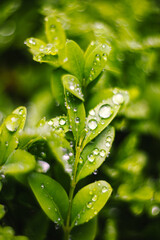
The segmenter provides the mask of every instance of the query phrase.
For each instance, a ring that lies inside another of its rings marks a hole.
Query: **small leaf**
[[[49,16],[45,18],[45,25],[46,35],[49,42],[50,43],[52,43],[59,49],[63,48],[65,44],[66,40],[65,32],[64,31],[62,26],[60,22],[56,17],[52,16]]]
[[[5,214],[5,210],[4,205],[1,205],[0,203],[0,219],[2,219]]]
[[[91,50],[92,50],[91,46],[87,52],[85,58],[86,56],[84,71],[86,81],[86,85],[87,85],[97,77],[101,72],[104,68],[106,64],[108,55],[109,55],[111,49],[109,45],[105,43],[99,43],[96,48],[95,47],[92,52]]]
[[[40,53],[42,50],[43,52],[46,47],[46,43],[43,41],[39,39],[35,38],[28,38],[24,43],[36,53]]]
[[[77,176],[77,182],[81,179],[85,177],[93,172],[102,164],[109,153],[114,139],[114,128],[109,126],[103,131],[103,132],[90,143],[86,146],[82,152],[80,157],[80,161],[78,165]]]
[[[0,142],[0,154],[1,152],[0,159],[0,165],[4,163],[13,150],[17,147],[18,143],[18,139],[19,133],[24,127],[25,122],[26,118],[26,108],[24,107],[20,107],[16,109],[15,109],[4,121],[1,127]]]
[[[54,54],[56,55],[48,55],[43,53],[39,53],[41,54],[34,55],[33,59],[38,62],[43,62],[48,63],[52,65],[56,68],[60,66],[59,60],[58,59],[58,55]]]
[[[61,163],[67,173],[72,177],[73,171],[74,160],[74,156],[73,149],[71,147],[69,142],[62,136],[56,135],[58,134],[53,134],[48,140],[49,145],[51,149],[51,150],[55,156],[57,160]]]
[[[6,174],[14,175],[15,174],[26,173],[34,169],[36,164],[36,162],[34,156],[24,150],[19,149],[17,150],[16,150],[12,153],[11,154],[8,158],[4,165],[2,166],[1,171],[5,173]]]
[[[83,102],[79,99],[77,98],[69,92],[67,91],[65,91],[66,103],[66,105],[68,113],[70,124],[75,140],[78,142],[81,136],[83,138],[85,134],[85,114],[85,108]]]
[[[62,78],[63,84],[65,89],[81,100],[84,101],[84,96],[82,92],[81,84],[78,79],[79,78],[74,77],[76,76],[71,75],[67,74],[69,75],[64,75]]]
[[[100,103],[93,109],[89,111],[89,116],[88,114],[86,126],[87,130],[86,136],[84,140],[83,145],[84,146],[94,138],[107,127],[117,114],[121,107],[124,102],[125,104],[126,99],[128,95],[126,91],[118,90],[116,88],[116,91],[113,91],[110,96],[110,97]]]
[[[48,176],[38,173],[34,173],[29,176],[29,183],[32,189],[32,190],[36,197],[41,207],[48,217],[54,222],[60,225],[62,225],[66,218],[67,213],[69,204],[68,197],[65,191],[61,185],[59,183],[52,179]]]
[[[74,75],[82,82],[83,77],[84,65],[84,55],[82,50],[74,41],[70,40],[69,39],[66,43],[65,48],[65,52],[64,63],[62,67],[70,73]]]
[[[59,104],[64,107],[64,89],[61,79],[62,73],[62,69],[59,70],[59,69],[55,71],[53,71],[51,79],[51,88],[53,96],[56,100],[58,104]]]
[[[96,235],[97,229],[97,220],[95,216],[94,218],[87,223],[84,224],[76,227],[75,226],[71,233],[71,239],[74,240],[94,240]]]
[[[71,216],[72,227],[78,225],[83,224],[84,222],[88,222],[91,219],[97,215],[97,214],[103,207],[107,201],[111,194],[112,190],[111,186],[106,182],[104,181],[100,181],[93,183],[86,186],[79,191],[74,198],[73,201]]]

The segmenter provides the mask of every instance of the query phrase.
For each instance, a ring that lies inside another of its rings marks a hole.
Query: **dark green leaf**
[[[94,240],[96,235],[97,229],[97,220],[95,216],[94,218],[87,223],[84,224],[76,227],[75,226],[71,233],[71,239],[74,240]]]
[[[65,191],[60,184],[48,176],[38,173],[34,173],[29,176],[29,183],[32,189],[32,190],[36,197],[41,207],[48,217],[54,222],[60,225],[62,225],[66,218],[67,213],[69,204],[68,197]]]
[[[109,126],[106,129],[96,137],[93,142],[89,143],[84,149],[81,154],[80,161],[78,165],[77,176],[77,182],[81,179],[85,177],[93,172],[102,164],[109,153],[114,139],[114,128]]]
[[[2,166],[1,171],[5,173],[6,174],[14,175],[15,174],[26,173],[34,169],[36,164],[36,162],[34,156],[24,150],[19,149],[14,151],[13,151],[9,157],[8,158],[4,165]]]
[[[82,224],[89,221],[91,219],[97,215],[97,214],[103,207],[107,201],[111,194],[112,190],[111,186],[106,182],[104,181],[98,181],[96,182],[88,185],[81,189],[76,195],[73,200],[73,202],[71,216],[72,227],[78,225]]]
[[[84,101],[84,96],[82,92],[82,89],[81,84],[78,79],[79,78],[74,77],[76,76],[71,75],[67,74],[69,75],[64,75],[62,79],[63,83],[65,89],[81,100]]]
[[[70,124],[75,140],[78,142],[81,136],[83,138],[85,134],[85,108],[83,102],[70,93],[71,92],[66,91],[65,93],[66,101],[66,105],[68,113]]]
[[[64,30],[60,22],[56,17],[52,16],[49,16],[45,18],[45,25],[46,35],[49,42],[50,43],[52,43],[59,49],[64,47],[66,40],[66,38]]]
[[[70,40],[69,39],[66,43],[65,48],[65,52],[64,63],[62,67],[70,73],[74,75],[82,82],[83,77],[84,65],[84,55],[82,50],[74,41]]]
[[[104,68],[106,64],[107,58],[109,54],[111,49],[109,45],[105,43],[99,43],[95,48],[94,45],[90,47],[89,48],[86,53],[85,58],[85,63],[84,72],[86,81],[86,85],[87,85],[97,77],[101,72]]]

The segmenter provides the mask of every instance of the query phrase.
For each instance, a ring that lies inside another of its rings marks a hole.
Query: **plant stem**
[[[77,168],[78,164],[81,151],[81,150],[80,146],[77,146],[76,149],[76,153],[74,167],[73,178],[72,178],[70,190],[69,195],[69,205],[67,217],[66,223],[66,227],[65,225],[64,228],[65,240],[69,240],[69,237],[71,229],[70,223],[71,213],[73,198],[74,192],[76,185],[76,176]]]

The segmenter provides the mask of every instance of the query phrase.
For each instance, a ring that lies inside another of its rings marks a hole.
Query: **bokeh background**
[[[105,88],[118,87],[128,90],[130,97],[130,102],[113,123],[116,128],[116,135],[112,150],[109,157],[99,170],[94,175],[90,176],[90,180],[103,179],[107,180],[113,187],[113,192],[112,196],[101,213],[98,221],[97,236],[96,240],[146,240],[151,239],[156,240],[160,239],[160,138],[160,4],[159,0],[98,0],[79,1],[55,0],[34,0],[30,1],[20,0],[0,0],[0,122],[15,108],[21,105],[27,106],[28,112],[27,127],[33,127],[44,115],[48,119],[65,112],[59,106],[51,86],[52,77],[61,74],[61,69],[55,69],[51,66],[43,63],[34,62],[24,42],[27,37],[36,37],[45,40],[44,29],[44,16],[51,14],[56,15],[60,20],[66,32],[67,38],[75,40],[85,51],[90,41],[102,38],[111,44],[112,49],[106,69],[101,80],[92,90],[92,94]],[[14,227],[16,231],[22,232],[34,240],[45,239],[44,233],[38,236],[38,227],[35,219],[32,223],[35,229],[35,235],[31,230],[31,226],[27,226],[28,217],[22,228],[17,217],[13,223],[8,216],[4,222]],[[44,232],[52,232],[49,227],[44,226]],[[40,214],[39,219],[43,221],[44,219]],[[11,207],[13,215],[14,211]]]

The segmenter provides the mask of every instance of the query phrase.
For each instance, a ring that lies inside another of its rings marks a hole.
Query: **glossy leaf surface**
[[[73,202],[71,216],[72,227],[87,222],[95,216],[96,216],[99,211],[101,210],[107,201],[111,194],[112,190],[111,186],[106,182],[104,181],[98,181],[96,182],[88,185],[81,189],[76,195],[73,200]]]
[[[80,157],[80,161],[78,165],[77,176],[77,181],[78,181],[83,178],[95,171],[104,161],[105,159],[108,155],[110,151],[114,137],[114,128],[109,126],[105,129],[105,130],[96,137],[91,143],[87,144],[87,145],[82,152]]]
[[[34,194],[41,207],[48,217],[54,222],[60,224],[58,225],[62,225],[66,218],[68,207],[69,202],[68,201],[68,197],[65,191],[61,185],[57,182],[48,176],[38,173],[34,173],[29,176],[29,183]]]
[[[15,174],[26,173],[34,169],[36,164],[36,163],[35,159],[33,155],[29,153],[24,150],[19,149],[14,151],[13,151],[9,157],[8,158],[4,165],[3,165],[1,170],[6,174],[14,175]]]

